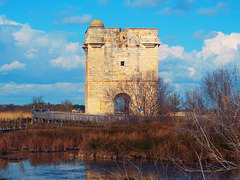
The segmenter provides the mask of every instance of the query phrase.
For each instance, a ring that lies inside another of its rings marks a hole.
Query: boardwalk
[[[24,130],[32,128],[54,127],[65,127],[83,125],[90,125],[88,124],[95,125],[104,126],[109,125],[115,122],[125,122],[129,121],[129,117],[128,116],[118,115],[91,115],[75,113],[67,113],[53,112],[49,110],[43,110],[33,109],[32,112],[32,118],[25,118],[27,119],[20,118],[16,119],[16,118],[12,119],[8,118],[0,118],[0,131],[5,132],[7,132],[13,130]]]
[[[85,123],[90,123],[100,125],[108,125],[114,123],[112,122],[126,121],[129,119],[128,116],[118,115],[114,114],[110,115],[91,115],[87,114],[71,113],[64,113],[48,111],[36,110],[32,110],[32,118],[36,120],[50,121],[65,122],[72,121],[75,123],[80,123],[78,122]]]

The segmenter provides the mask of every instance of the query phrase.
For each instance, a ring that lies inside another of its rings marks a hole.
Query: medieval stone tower
[[[114,100],[119,97],[122,97],[126,99],[131,99],[131,92],[121,92],[121,90],[117,88],[119,83],[128,81],[128,82],[136,83],[130,78],[134,75],[143,74],[150,72],[155,75],[150,77],[144,76],[145,77],[144,81],[155,80],[156,82],[158,75],[158,48],[160,44],[160,41],[158,37],[158,29],[152,28],[124,28],[123,31],[119,28],[105,28],[101,20],[93,20],[91,23],[85,34],[85,39],[83,43],[83,48],[86,54],[86,76],[85,87],[86,85],[85,95],[86,113],[97,114],[114,113]],[[110,91],[112,91],[112,100],[106,97],[106,91]]]

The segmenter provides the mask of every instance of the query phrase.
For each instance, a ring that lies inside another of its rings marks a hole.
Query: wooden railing
[[[74,113],[70,113],[54,112],[50,110],[34,109],[32,109],[32,118],[16,118],[12,119],[8,118],[0,118],[0,131],[6,132],[14,130],[23,130],[35,128],[54,127],[67,127],[74,126],[91,125],[106,126],[115,123],[126,123],[130,121],[130,116],[125,115],[121,114],[99,115]]]
[[[36,120],[51,121],[63,121],[63,122],[67,121],[72,121],[75,123],[79,122],[86,123],[91,123],[99,125],[107,125],[111,124],[115,122],[119,122],[123,121],[125,122],[129,120],[129,118],[128,116],[112,114],[102,115],[87,114],[73,113],[69,113],[55,112],[48,110],[41,110],[33,109],[32,112],[32,118]]]

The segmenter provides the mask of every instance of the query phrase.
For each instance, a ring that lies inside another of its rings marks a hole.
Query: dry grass
[[[14,111],[8,111],[6,112],[0,112],[0,118],[11,118],[9,119],[18,118],[31,118],[31,112]]]
[[[55,151],[78,150],[85,152],[91,152],[99,156],[104,155],[115,156],[132,158],[137,157],[150,158],[155,158],[161,160],[165,160],[170,158],[175,159],[180,159],[186,162],[194,162],[196,159],[192,150],[191,145],[194,145],[194,139],[189,133],[181,131],[177,133],[174,129],[175,123],[169,122],[160,123],[156,122],[151,122],[153,123],[141,124],[114,125],[107,127],[75,127],[55,128],[33,129],[22,131],[16,131],[0,134],[1,137],[0,142],[0,154],[4,154],[15,150],[20,151],[25,149],[32,151]]]

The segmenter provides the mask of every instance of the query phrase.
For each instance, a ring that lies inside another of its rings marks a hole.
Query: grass
[[[8,118],[13,119],[22,118],[26,119],[24,118],[31,118],[31,112],[16,111],[8,111],[6,112],[0,112],[0,118],[6,118],[4,119]]]

